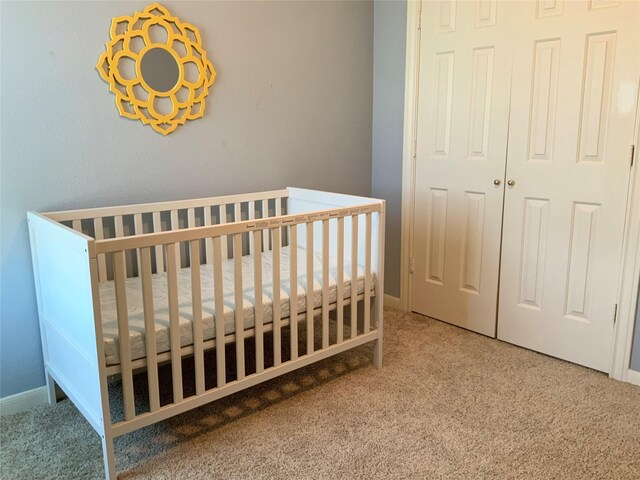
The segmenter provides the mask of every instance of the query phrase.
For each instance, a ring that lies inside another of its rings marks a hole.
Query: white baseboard
[[[38,388],[2,398],[0,398],[0,416],[4,416],[14,414],[48,402],[46,385]]]
[[[627,379],[628,383],[629,383],[640,386],[640,373],[639,371],[635,371],[630,369],[627,374]]]
[[[397,297],[386,294],[384,296],[384,304],[386,307],[390,307],[396,309],[400,309],[400,299]]]

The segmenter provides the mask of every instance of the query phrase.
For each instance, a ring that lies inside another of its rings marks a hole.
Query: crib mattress
[[[107,281],[99,284],[105,353],[107,365],[118,365],[120,360],[114,281]],[[126,284],[131,352],[132,360],[145,357],[144,317],[141,280],[137,278],[127,278]],[[156,344],[157,353],[170,351],[168,293],[166,272],[152,274]],[[191,296],[191,268],[183,268],[178,271],[179,330],[181,347],[193,344],[193,314]],[[214,276],[212,264],[201,265],[201,279],[203,319],[203,336],[205,341],[216,337],[215,323]],[[242,260],[244,329],[253,328],[255,319],[254,310],[255,301],[253,255],[245,255]],[[223,260],[224,334],[235,332],[234,260]],[[263,324],[269,324],[273,320],[273,257],[271,252],[264,252],[262,256],[263,302]],[[290,247],[281,247],[281,284],[280,293],[282,318],[289,318],[290,304]],[[306,250],[298,248],[297,313],[305,313],[307,300],[306,269]],[[314,280],[312,288],[313,304],[316,309],[322,304],[322,254],[314,252]],[[329,304],[337,301],[337,259],[329,258]],[[351,265],[345,262],[343,278],[343,291],[345,300],[351,296]],[[363,267],[358,267],[357,290],[358,294],[364,293],[365,275]]]

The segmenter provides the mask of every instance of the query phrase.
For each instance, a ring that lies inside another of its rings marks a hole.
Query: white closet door
[[[490,336],[495,336],[503,192],[502,182],[505,166],[512,45],[509,16],[503,9],[513,2],[480,1],[476,2],[435,1],[423,3],[422,21],[417,139],[412,310]]]
[[[611,345],[630,166],[630,146],[632,142],[640,65],[640,1],[595,0],[578,2],[558,1],[518,2],[521,14],[512,19],[518,35],[514,37],[513,85],[506,179],[515,183],[506,187],[498,331],[499,339],[603,371],[609,370]]]

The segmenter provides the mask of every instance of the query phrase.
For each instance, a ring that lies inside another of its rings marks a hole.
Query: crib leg
[[[375,341],[374,346],[374,364],[375,368],[380,369],[382,368],[382,348],[383,342],[381,337]]]
[[[117,480],[113,439],[110,433],[106,433],[102,438],[103,455],[105,472],[105,476],[106,480]]]
[[[378,331],[378,337],[374,344],[374,364],[375,368],[380,369],[382,368],[383,349],[383,324],[384,316],[383,297],[378,295],[374,299],[372,310],[372,314],[375,323],[375,327]]]
[[[57,404],[56,385],[54,380],[48,372],[45,372],[46,380],[47,396],[48,402],[51,406]]]

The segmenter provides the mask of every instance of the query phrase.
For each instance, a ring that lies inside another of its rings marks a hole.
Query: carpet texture
[[[640,479],[640,388],[612,380],[605,375],[494,340],[414,314],[403,314],[389,308],[385,313],[384,369],[372,367],[372,346],[363,346],[200,408],[116,439],[115,448],[120,479],[407,479]],[[0,475],[1,479],[103,478],[102,452],[98,436],[68,399],[52,407],[43,406],[0,420]],[[119,392],[115,388],[111,398],[117,405]]]

